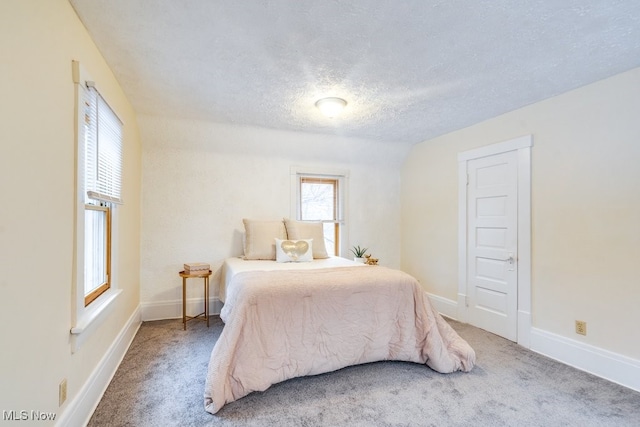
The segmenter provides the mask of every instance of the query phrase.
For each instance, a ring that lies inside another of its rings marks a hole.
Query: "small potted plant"
[[[362,263],[364,263],[364,259],[366,252],[369,249],[365,248],[361,248],[360,246],[355,246],[350,250],[354,255],[354,261]]]

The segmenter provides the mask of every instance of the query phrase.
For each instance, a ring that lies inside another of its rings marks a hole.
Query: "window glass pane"
[[[107,212],[100,210],[85,209],[84,274],[84,291],[86,295],[100,286],[107,282]]]
[[[336,256],[336,227],[339,225],[335,223],[323,223],[324,233],[324,237],[326,249],[329,256]]]
[[[303,180],[301,183],[301,220],[336,220],[336,182],[331,180],[322,181],[320,180]]]

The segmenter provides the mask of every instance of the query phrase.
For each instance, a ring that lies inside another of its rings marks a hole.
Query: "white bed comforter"
[[[215,414],[227,403],[234,401],[254,391],[262,391],[274,384],[291,378],[328,372],[352,365],[384,360],[410,361],[427,365],[438,372],[470,371],[475,363],[475,351],[436,313],[418,282],[409,274],[379,266],[361,266],[307,270],[241,272],[235,275],[227,292],[223,319],[226,324],[212,352],[205,385],[205,410]]]

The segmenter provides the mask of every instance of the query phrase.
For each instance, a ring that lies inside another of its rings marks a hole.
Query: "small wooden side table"
[[[207,327],[209,327],[209,281],[212,271],[208,269],[208,272],[198,273],[187,273],[184,271],[180,271],[179,274],[182,279],[182,312],[183,330],[186,330],[186,325],[189,320],[193,320],[195,319],[205,321],[207,322]],[[204,312],[194,316],[186,316],[186,284],[188,278],[202,278],[204,282]]]

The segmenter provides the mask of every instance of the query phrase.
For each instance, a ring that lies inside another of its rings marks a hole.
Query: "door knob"
[[[509,271],[513,271],[515,268],[515,258],[513,253],[509,253],[507,258],[506,261],[507,262],[509,266],[508,269]]]

